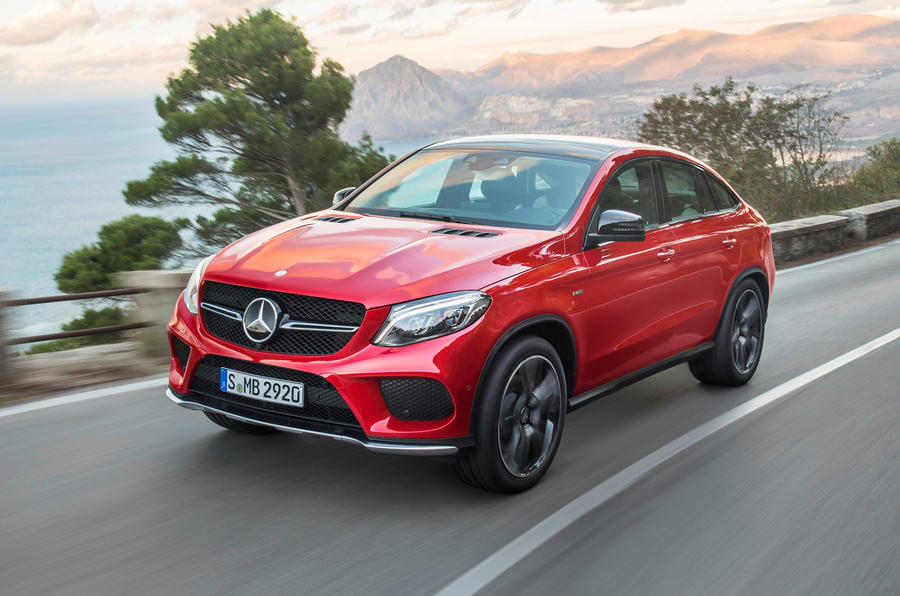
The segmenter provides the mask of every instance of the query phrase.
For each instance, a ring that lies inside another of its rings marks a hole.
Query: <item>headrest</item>
[[[486,179],[481,182],[481,187],[482,193],[488,200],[499,199],[503,199],[507,195],[515,194],[518,190],[517,180],[513,175],[492,179]]]

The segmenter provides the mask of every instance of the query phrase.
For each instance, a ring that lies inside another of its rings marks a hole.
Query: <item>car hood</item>
[[[560,258],[564,253],[564,241],[560,232],[461,225],[414,219],[363,215],[337,211],[328,211],[281,223],[243,238],[217,254],[207,269],[204,279],[279,291],[361,302],[369,309],[446,292],[480,289],[508,277]],[[436,233],[441,227],[497,234],[487,237],[464,236]],[[350,219],[342,222],[325,221],[323,216]]]

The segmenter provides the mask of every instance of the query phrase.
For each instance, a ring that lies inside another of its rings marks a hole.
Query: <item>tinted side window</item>
[[[651,169],[651,161],[643,160],[627,166],[616,174],[614,178],[607,182],[598,200],[599,207],[598,213],[611,209],[626,211],[640,215],[648,226],[659,224],[656,206]]]
[[[698,192],[694,175],[694,167],[685,163],[664,160],[659,162],[662,173],[665,192],[665,200],[672,221],[681,221],[693,218],[703,214],[704,208],[701,196]]]
[[[712,191],[717,206],[719,210],[729,210],[738,205],[738,201],[724,185],[712,175],[706,175],[706,178]]]

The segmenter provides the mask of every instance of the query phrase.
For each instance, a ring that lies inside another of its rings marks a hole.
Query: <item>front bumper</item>
[[[382,453],[427,456],[442,456],[453,455],[458,452],[459,447],[454,445],[396,443],[381,441],[375,441],[338,431],[313,430],[281,425],[277,423],[263,420],[259,417],[247,417],[192,401],[191,394],[185,395],[178,395],[169,387],[165,393],[171,401],[187,409],[205,411],[224,415],[245,422],[262,425],[282,431],[311,436],[325,437],[362,446],[371,451]]]
[[[369,310],[357,334],[344,348],[333,354],[322,356],[291,355],[261,352],[226,342],[206,331],[202,317],[190,314],[179,299],[168,327],[173,349],[169,378],[170,398],[187,407],[217,412],[234,418],[302,434],[326,436],[363,445],[371,450],[395,453],[420,453],[426,455],[447,455],[474,444],[469,425],[475,391],[483,364],[496,336],[496,330],[485,326],[485,318],[458,333],[399,348],[380,347],[369,343],[389,312],[387,307]],[[316,420],[295,421],[284,417],[285,411],[263,411],[242,407],[249,405],[229,403],[232,399],[209,389],[210,365],[221,365],[259,375],[301,381],[311,388],[311,404],[339,409],[342,413],[318,424],[324,417],[307,412],[297,416]],[[403,379],[421,379],[440,382],[453,406],[418,417],[413,409],[390,407],[386,401],[383,382]],[[304,374],[307,378],[292,378]]]

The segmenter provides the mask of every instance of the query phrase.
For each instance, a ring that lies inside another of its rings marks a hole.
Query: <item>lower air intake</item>
[[[183,373],[186,369],[190,354],[190,347],[182,340],[173,334],[171,337],[171,349],[177,361],[181,373]]]
[[[414,377],[401,377],[397,378],[385,378],[380,381],[380,389],[386,405],[393,416],[402,420],[415,421],[440,420],[448,417],[454,413],[454,406],[450,394],[443,384],[434,379]]]

